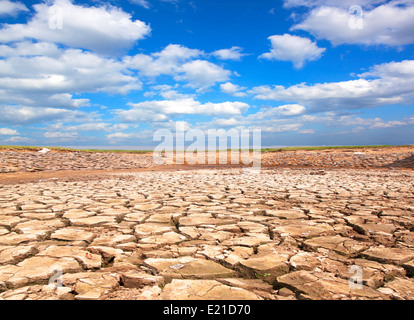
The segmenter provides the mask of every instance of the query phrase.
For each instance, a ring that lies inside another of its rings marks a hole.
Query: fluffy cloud
[[[151,55],[139,54],[132,57],[127,57],[123,60],[129,68],[134,70],[138,70],[141,75],[148,77],[157,77],[161,75],[167,75],[172,76],[174,80],[187,82],[187,86],[201,91],[205,90],[219,82],[223,82],[228,80],[231,72],[215,64],[205,60],[196,59],[206,54],[204,52],[196,49],[191,49],[184,46],[174,44],[170,44],[161,51]]]
[[[27,7],[22,3],[20,2],[14,2],[7,0],[1,0],[0,3],[0,16],[5,16],[9,15],[12,16],[16,16],[19,12],[24,11],[28,11]]]
[[[223,82],[228,80],[231,73],[230,71],[224,69],[220,66],[214,64],[210,62],[203,60],[196,60],[187,63],[183,65],[180,69],[182,74],[175,76],[175,80],[183,80],[188,82],[188,86],[192,88],[197,88],[201,91],[205,90],[218,82]]]
[[[414,101],[414,60],[406,60],[401,62],[393,62],[375,66],[368,72],[361,74],[358,79],[354,80],[328,83],[319,83],[312,85],[300,84],[285,88],[284,86],[261,86],[253,88],[250,93],[255,95],[256,99],[296,102],[308,106],[311,111],[325,111],[339,109],[353,109],[370,108],[385,105],[410,103]]]
[[[241,92],[247,88],[245,87],[241,87],[230,82],[227,82],[220,85],[220,87],[221,91],[228,94],[238,97],[242,97],[246,96],[246,92]]]
[[[127,133],[123,132],[118,132],[111,134],[106,135],[107,141],[111,144],[116,144],[121,142],[122,141],[128,141],[136,146],[136,143],[140,143],[137,141],[152,141],[153,135],[153,130],[144,129],[146,130],[142,130],[139,132],[131,132]]]
[[[144,109],[152,107],[148,104],[144,104],[146,105],[135,106],[131,109],[127,110],[121,110],[115,111],[121,121],[129,123],[135,123],[156,122],[165,121],[169,118],[165,114],[161,114],[157,112],[150,109]],[[143,109],[140,108],[143,107]]]
[[[285,105],[275,108],[281,115],[288,116],[299,115],[305,112],[306,108],[306,107],[297,104],[294,104],[290,105]]]
[[[72,139],[78,136],[79,135],[75,132],[45,132],[44,135],[45,138],[67,138]]]
[[[33,44],[26,42],[12,47],[0,46],[0,56],[3,55],[4,59],[0,61],[0,103],[15,104],[30,106],[65,108],[73,109],[89,105],[89,99],[76,99],[68,92],[103,92],[125,94],[132,90],[141,90],[141,82],[131,74],[124,63],[115,59],[102,57],[90,52],[74,49],[58,49],[55,45],[43,43]],[[43,55],[45,51],[52,54]],[[30,55],[31,47],[34,49]]]
[[[262,54],[260,57],[261,58],[272,60],[289,61],[293,63],[295,68],[302,68],[306,61],[311,61],[318,60],[326,49],[320,48],[313,42],[310,39],[297,36],[293,36],[288,34],[282,35],[273,35],[268,38],[271,42],[272,48],[270,52]]]
[[[380,78],[408,80],[412,80],[414,76],[414,60],[405,60],[401,62],[392,62],[376,65],[370,69],[371,70],[360,75],[362,77],[369,77]]]
[[[76,110],[72,110],[53,108],[31,107],[24,106],[6,105],[4,106],[0,105],[0,114],[2,115],[0,118],[0,123],[11,125],[24,125],[28,124],[48,122],[60,120],[61,121],[71,122],[86,121],[84,122],[90,121],[94,114],[90,113],[81,112]]]
[[[392,1],[370,9],[363,10],[362,23],[362,29],[355,29],[350,26],[350,19],[353,19],[347,8],[332,6],[322,6],[314,8],[307,16],[304,21],[292,27],[291,30],[304,30],[309,32],[319,39],[325,39],[329,41],[334,45],[346,44],[379,45],[400,46],[414,43],[414,18],[414,3],[406,1]]]
[[[215,119],[213,122],[213,124],[218,126],[221,127],[233,127],[239,125],[240,125],[240,121],[234,118],[225,119],[219,118],[221,119]]]
[[[191,49],[181,45],[170,44],[161,51],[152,55],[161,62],[170,63],[174,64],[180,61],[186,61],[190,59],[198,57],[204,54],[204,52],[200,50],[196,49]]]
[[[283,116],[281,112],[284,106],[279,107],[264,108],[256,113],[247,115],[237,115],[229,119],[221,118],[216,118],[209,123],[203,124],[203,128],[211,127],[218,128],[223,128],[236,127],[242,129],[260,129],[264,132],[271,133],[281,133],[288,132],[300,134],[317,134],[320,128],[330,128],[332,134],[342,134],[355,133],[364,130],[382,129],[414,125],[414,116],[407,117],[399,120],[386,121],[378,117],[370,118],[363,118],[357,115],[351,113],[335,112],[330,111],[310,115],[308,114],[299,113],[292,117]]]
[[[7,128],[0,128],[0,135],[19,135],[19,133],[15,130]]]
[[[179,87],[177,83],[174,87],[169,85],[160,85],[152,86],[151,89],[159,92],[160,95],[165,99],[170,100],[174,100],[191,98],[195,95],[186,94],[182,94],[175,90],[175,88]],[[158,93],[152,91],[144,93],[144,96],[153,96]]]
[[[143,75],[149,77],[156,77],[162,75],[168,75],[173,76],[180,72],[181,66],[185,63],[204,54],[202,51],[195,49],[190,49],[184,46],[174,44],[170,44],[161,51],[153,54],[152,55],[138,54],[132,57],[125,57],[124,61],[130,69],[137,70]]]
[[[20,42],[12,43],[8,45],[0,45],[0,57],[28,56],[43,56],[41,55],[55,57],[60,55],[61,51],[56,44],[45,42],[22,41]]]
[[[60,131],[64,131],[79,132],[77,131],[85,132],[102,131],[107,132],[120,130],[124,130],[129,128],[129,126],[125,124],[114,124],[103,122],[98,122],[94,121],[94,122],[85,123],[77,125],[65,125],[61,122],[56,123],[48,126],[49,130]]]
[[[214,119],[211,123],[207,124],[208,127],[223,128],[236,127],[240,129],[259,129],[263,132],[273,133],[288,132],[296,132],[304,126],[303,121],[300,119],[293,120],[283,119],[275,117],[271,118],[267,117],[263,117],[263,113],[269,114],[276,111],[272,110],[270,111],[258,112],[258,113],[246,116],[238,116],[233,118],[227,119]]]
[[[4,140],[4,142],[11,143],[24,143],[28,142],[33,141],[32,139],[25,137],[18,136],[14,136]]]
[[[272,119],[279,119],[291,116],[296,116],[300,115],[304,113],[306,109],[303,105],[292,104],[294,105],[284,105],[277,107],[265,107],[261,110],[256,113],[246,116],[246,119],[250,121],[252,120],[261,122],[260,121]]]
[[[73,4],[68,0],[55,0],[51,6],[46,3],[37,4],[33,6],[36,12],[30,21],[25,24],[6,24],[0,30],[0,42],[10,42],[21,41],[27,39],[33,39],[40,41],[57,43],[76,48],[80,48],[92,50],[98,53],[107,54],[115,54],[121,51],[129,48],[138,40],[142,39],[150,33],[150,27],[140,20],[131,21],[131,15],[118,8],[109,6],[91,7],[85,7]]]
[[[414,116],[412,116],[399,121],[381,121],[383,120],[378,121],[370,126],[370,129],[381,128],[391,128],[401,126],[411,125],[414,124]]]
[[[296,132],[303,127],[304,123],[306,122],[303,114],[306,110],[305,106],[297,105],[284,105],[276,107],[269,107],[263,106],[260,110],[255,113],[244,115],[241,114],[235,115],[230,118],[216,118],[211,122],[206,125],[221,128],[236,127],[241,129],[245,128],[250,129],[260,129],[264,132],[274,133],[283,132]]]
[[[242,53],[243,48],[236,46],[234,46],[229,49],[225,49],[217,50],[212,53],[212,55],[222,60],[234,60],[238,61],[241,60],[242,57],[246,55]]]
[[[107,135],[107,138],[111,140],[122,140],[126,139],[131,138],[131,134],[120,132],[116,132],[118,133],[115,133]]]
[[[117,110],[116,113],[121,120],[121,121],[128,122],[164,121],[168,119],[168,116],[190,114],[217,115],[221,114],[232,115],[241,114],[249,108],[248,104],[240,102],[207,103],[203,104],[191,98],[186,99],[153,101],[147,101],[139,103],[131,103],[129,104],[132,108],[128,110]]]
[[[365,129],[376,129],[393,128],[395,127],[413,125],[414,123],[414,116],[413,116],[399,120],[394,120],[386,121],[378,117],[370,118],[363,118],[354,114],[343,114],[339,112],[326,112],[316,115],[303,115],[297,120],[304,123],[313,124],[321,124],[327,127],[347,127],[351,129],[348,131],[340,131],[344,133],[358,132]]]
[[[91,105],[89,99],[73,99],[73,97],[71,94],[63,93],[61,94],[55,94],[49,97],[48,96],[48,101],[45,103],[50,107],[56,107],[72,109],[76,109],[82,107]]]

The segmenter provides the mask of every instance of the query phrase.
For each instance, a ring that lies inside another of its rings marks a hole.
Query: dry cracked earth
[[[234,299],[238,300],[355,299],[395,299],[414,300],[414,171],[395,169],[286,168],[266,167],[256,174],[237,168],[177,170],[148,170],[140,172],[120,172],[76,179],[51,178],[25,182],[0,184],[0,299],[76,299],[203,300]]]

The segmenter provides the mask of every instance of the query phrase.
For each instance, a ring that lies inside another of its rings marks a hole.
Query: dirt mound
[[[398,160],[388,166],[392,167],[409,168],[414,168],[414,153],[412,153],[412,155],[406,158],[399,160]]]

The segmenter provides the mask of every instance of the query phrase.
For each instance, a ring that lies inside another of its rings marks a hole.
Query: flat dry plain
[[[235,299],[239,300],[352,299],[414,299],[414,147],[378,149],[351,149],[277,152],[262,154],[262,167],[259,173],[252,173],[236,165],[175,165],[171,163],[154,166],[151,154],[135,155],[102,153],[98,154],[54,152],[44,154],[6,150],[0,151],[0,299]]]

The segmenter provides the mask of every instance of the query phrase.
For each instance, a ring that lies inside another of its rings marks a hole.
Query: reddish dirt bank
[[[245,166],[237,164],[216,164],[176,165],[176,157],[160,157],[165,165],[156,165],[152,154],[93,153],[79,152],[55,151],[44,154],[32,151],[0,151],[0,184],[10,184],[52,179],[58,179],[67,181],[97,179],[118,172],[169,171],[174,170],[194,170],[202,168],[220,169],[239,168]],[[364,169],[382,168],[387,169],[393,168],[406,169],[414,169],[414,147],[398,147],[351,149],[301,150],[261,153],[261,168],[289,167],[321,169],[327,168]],[[226,162],[231,163],[231,154],[227,151],[227,159],[225,154]],[[219,163],[219,153],[215,161]]]

